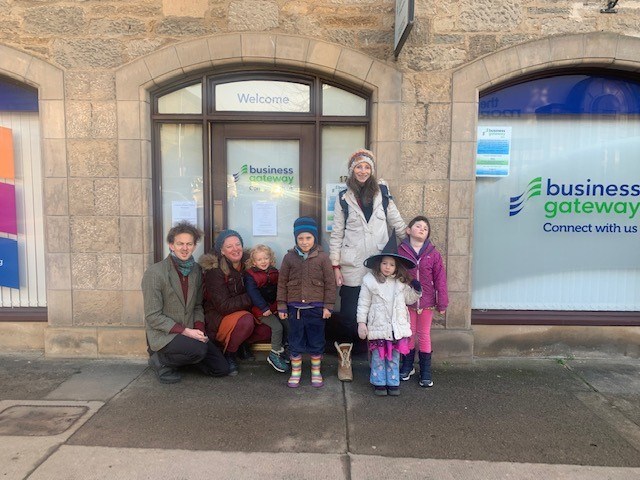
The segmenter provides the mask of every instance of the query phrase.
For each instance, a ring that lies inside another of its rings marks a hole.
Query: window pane
[[[0,78],[0,111],[27,111],[38,112],[38,95],[36,90],[30,87],[22,85],[18,85],[12,82]]]
[[[299,166],[300,145],[298,140],[242,140],[227,140],[227,170],[228,174],[227,187],[227,202],[228,226],[240,233],[247,248],[260,243],[268,244],[275,252],[279,264],[288,250],[294,246],[292,230],[293,223],[299,215],[300,194],[299,181],[300,177]]]
[[[217,111],[267,112],[293,112],[302,113],[310,111],[310,85],[279,81],[251,80],[219,84],[215,86],[215,107]]]
[[[485,119],[519,117],[525,115],[578,115],[601,114],[640,114],[640,85],[613,76],[565,75],[534,80],[511,86],[481,97],[479,104],[479,117]]]
[[[201,84],[199,83],[173,92],[163,96],[158,99],[158,113],[193,114],[200,114],[202,111],[202,91]]]
[[[326,232],[330,231],[333,214],[333,207],[337,192],[346,187],[344,183],[348,175],[347,162],[350,155],[356,150],[365,146],[365,135],[366,131],[364,126],[352,126],[348,127],[334,126],[325,126],[322,130],[322,182],[321,187],[323,202],[321,228]],[[330,235],[322,235],[322,246],[328,253],[329,249],[328,242]]]
[[[366,111],[367,103],[365,99],[346,91],[330,85],[323,84],[322,88],[323,100],[323,105],[322,114],[326,116],[366,116]]]
[[[163,232],[164,236],[170,227],[179,220],[192,218],[194,211],[197,219],[197,225],[200,229],[204,229],[203,192],[203,167],[202,144],[202,130],[201,125],[184,124],[162,124],[160,128],[162,183]],[[193,255],[196,259],[205,252],[201,241]],[[164,246],[164,256],[168,255],[169,251],[168,246],[165,241]]]

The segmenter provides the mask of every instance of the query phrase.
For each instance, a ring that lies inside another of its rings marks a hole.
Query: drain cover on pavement
[[[87,406],[48,406],[26,405],[18,405],[12,406],[0,412],[0,435],[25,436],[47,436],[58,435],[64,432],[68,429],[89,410]]]

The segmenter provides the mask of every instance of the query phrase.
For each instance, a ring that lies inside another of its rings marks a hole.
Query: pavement
[[[340,383],[337,378],[337,356],[327,355],[323,364],[324,388],[311,388],[308,361],[303,365],[303,381],[299,389],[286,388],[287,375],[275,372],[264,360],[241,363],[238,377],[211,378],[187,369],[180,384],[160,385],[144,360],[49,359],[34,353],[0,354],[0,479],[242,479],[253,478],[290,479],[596,479],[640,480],[640,360],[626,357],[588,359],[568,358],[519,358],[477,359],[465,364],[434,362],[434,388],[419,388],[416,377],[402,384],[400,397],[375,397],[368,382],[367,356],[355,358],[353,383]]]

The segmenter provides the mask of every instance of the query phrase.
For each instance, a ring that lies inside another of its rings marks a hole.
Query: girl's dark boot
[[[409,380],[411,376],[415,373],[414,363],[415,355],[415,349],[412,349],[407,355],[403,355],[400,370],[400,376],[401,380],[405,381]]]
[[[419,361],[420,375],[420,379],[419,383],[421,387],[432,387],[433,383],[431,373],[431,353],[419,352]]]

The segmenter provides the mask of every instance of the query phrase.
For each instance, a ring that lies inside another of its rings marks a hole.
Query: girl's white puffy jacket
[[[358,287],[368,270],[362,263],[368,258],[381,252],[389,240],[389,227],[394,228],[398,237],[402,239],[406,237],[406,226],[394,202],[390,199],[386,214],[382,202],[382,195],[379,191],[373,199],[373,212],[368,223],[353,191],[348,189],[344,197],[348,207],[348,217],[345,223],[344,213],[340,202],[336,199],[334,211],[334,217],[330,241],[330,256],[333,266],[340,265],[344,285],[352,287]]]
[[[378,282],[372,273],[367,273],[363,279],[362,287],[360,293],[357,310],[357,323],[367,323],[369,340],[383,339],[388,340],[396,340],[412,336],[407,306],[416,302],[421,295],[410,286],[392,277],[387,277],[384,283]]]

